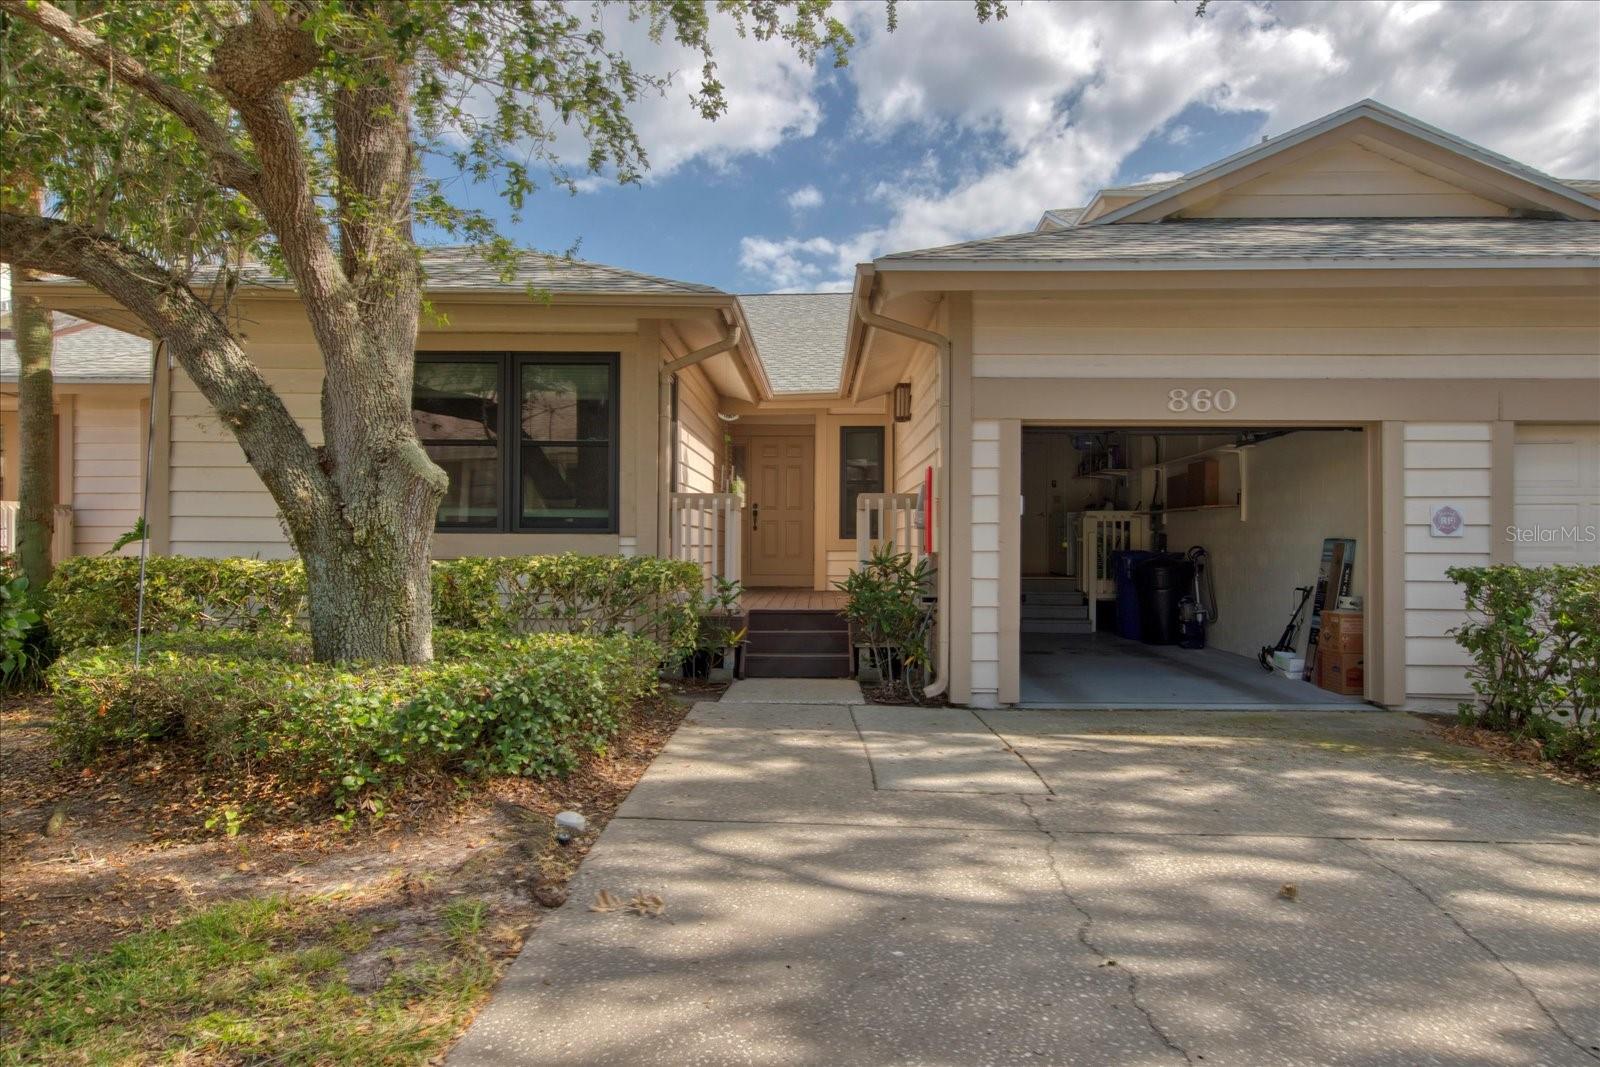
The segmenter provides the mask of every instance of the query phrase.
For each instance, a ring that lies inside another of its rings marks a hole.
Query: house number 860
[[[1230,389],[1225,388],[1214,391],[1206,388],[1192,389],[1176,388],[1169,390],[1167,408],[1174,412],[1186,412],[1207,413],[1213,411],[1228,413],[1235,408],[1237,401],[1235,393]]]

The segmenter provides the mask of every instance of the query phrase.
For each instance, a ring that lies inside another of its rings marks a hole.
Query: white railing
[[[71,505],[58,505],[54,510],[54,529],[51,546],[52,562],[58,562],[72,556],[74,547],[74,515]],[[0,501],[0,555],[17,551],[17,529],[19,505],[17,501]]]
[[[1098,600],[1115,598],[1116,593],[1112,554],[1121,551],[1148,549],[1150,524],[1148,514],[1129,511],[1089,511],[1082,513],[1080,578],[1081,588],[1088,602],[1091,624],[1097,623]]]
[[[914,494],[862,494],[857,497],[856,532],[858,566],[870,560],[873,550],[884,543],[892,543],[897,552],[908,552],[914,557],[921,556],[922,540],[921,531],[918,525],[918,496]]]
[[[741,549],[742,499],[737,495],[725,493],[672,493],[670,499],[670,520],[671,549],[673,558],[698,563],[704,573],[708,591],[712,590],[716,577],[737,583],[741,576]]]

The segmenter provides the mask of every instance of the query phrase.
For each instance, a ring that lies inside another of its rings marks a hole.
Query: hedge
[[[135,742],[181,741],[218,765],[259,767],[293,782],[320,783],[342,807],[415,773],[435,771],[541,776],[568,771],[585,753],[602,751],[627,708],[654,688],[659,649],[650,640],[623,635],[436,633],[437,660],[429,665],[358,668],[310,662],[306,637],[283,629],[254,633],[238,630],[196,631],[153,638],[141,669],[134,669],[130,645],[79,649],[58,659],[47,674],[57,703],[54,737],[68,755],[84,761]]]
[[[1478,701],[1461,706],[1464,717],[1482,726],[1538,736],[1539,741],[1554,741],[1557,752],[1600,770],[1600,566],[1555,566],[1535,568],[1501,565],[1450,568],[1446,575],[1462,586],[1469,619],[1451,633],[1472,658],[1467,672]]]
[[[692,650],[697,626],[693,600],[703,581],[698,564],[654,558],[563,554],[436,561],[433,565],[435,625],[444,628],[493,630],[502,633],[554,632],[607,634],[627,631],[654,638],[669,658]],[[299,562],[161,556],[147,560],[145,633],[173,633],[191,629],[290,630],[303,624],[306,592],[304,572]],[[56,642],[63,650],[117,644],[131,638],[137,613],[138,561],[128,557],[92,556],[71,558],[59,565],[51,582],[47,623]]]

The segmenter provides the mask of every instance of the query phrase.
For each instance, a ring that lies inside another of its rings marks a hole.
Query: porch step
[[[1086,619],[1090,616],[1087,603],[1067,604],[1035,604],[1031,598],[1024,602],[1021,608],[1021,619]]]
[[[747,638],[743,658],[745,677],[842,678],[850,675],[849,636],[848,622],[839,612],[823,610],[754,610],[749,613]]]
[[[1022,577],[1021,588],[1024,594],[1038,593],[1071,592],[1079,591],[1080,587],[1077,577],[1047,576]]]
[[[1087,603],[1086,596],[1079,590],[1053,592],[1031,592],[1025,591],[1022,598],[1025,605],[1064,605],[1081,606]]]
[[[1021,623],[1021,632],[1026,633],[1065,634],[1087,634],[1093,632],[1093,626],[1087,618],[1075,619],[1024,618]]]

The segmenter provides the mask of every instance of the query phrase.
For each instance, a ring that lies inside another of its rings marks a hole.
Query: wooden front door
[[[814,561],[814,437],[808,433],[789,435],[752,435],[747,442],[747,505],[744,510],[746,555],[743,584],[747,587],[782,586],[810,587],[813,583]]]

